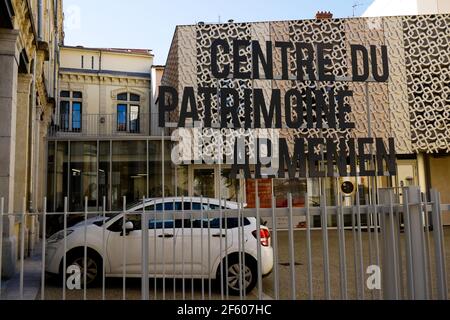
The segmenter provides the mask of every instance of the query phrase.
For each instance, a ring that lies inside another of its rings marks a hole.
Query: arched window
[[[117,131],[121,132],[140,133],[140,96],[136,94],[130,93],[122,93],[117,95]]]

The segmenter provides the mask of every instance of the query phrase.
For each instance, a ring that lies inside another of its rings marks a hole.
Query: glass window
[[[76,91],[71,93],[68,91],[61,91],[60,95],[62,99],[60,103],[60,129],[67,132],[80,132],[82,128],[82,103],[80,99],[82,98],[82,92]],[[73,100],[77,98],[79,100]],[[72,98],[70,97],[72,93]]]
[[[283,208],[288,206],[288,194],[291,193],[292,195],[292,202],[294,207],[304,207],[305,203],[305,199],[304,196],[307,191],[307,179],[274,179],[273,184],[274,194],[276,198],[276,204],[278,208]]]
[[[60,104],[60,115],[61,119],[60,123],[61,129],[68,130],[70,129],[69,125],[70,117],[70,102],[68,101],[61,101]]]
[[[178,166],[176,167],[177,179],[177,192],[176,196],[188,196],[189,193],[188,188],[189,184],[189,180],[188,167],[186,166]]]
[[[99,201],[99,210],[102,210],[103,206],[103,196],[106,200],[106,210],[110,211],[109,200],[108,202],[109,197],[109,193],[110,189],[109,190],[110,172],[110,141],[99,141],[99,162],[98,179]]]
[[[117,96],[117,100],[123,101],[127,101],[128,100],[127,97],[128,96],[127,93],[121,93],[123,94],[118,94]]]
[[[149,197],[163,197],[162,168],[162,156],[161,141],[148,141],[149,150],[148,154],[149,158]],[[164,196],[166,197],[175,195],[175,166],[171,160],[172,143],[166,142],[164,144]]]
[[[64,197],[68,194],[67,190],[68,184],[67,177],[68,179],[68,170],[69,166],[68,155],[68,142],[63,141],[59,142],[58,140],[56,150],[56,174],[55,199],[55,208],[56,212],[64,212]]]
[[[140,96],[135,94],[130,94],[130,101],[135,101],[133,102],[140,101]]]
[[[70,211],[75,212],[82,212],[84,209],[85,198],[87,198],[89,210],[97,210],[97,196],[98,192],[97,183],[97,142],[72,142],[70,146],[70,193],[69,197],[70,203]]]
[[[127,129],[127,105],[123,104],[119,104],[117,107],[117,131],[126,131]]]
[[[127,93],[122,93],[117,95],[117,100],[122,102],[118,104],[117,111],[117,123],[118,121],[117,131],[129,131],[129,133],[140,133],[140,106],[136,103],[140,103],[140,96],[135,94]]]
[[[123,207],[123,199],[125,196],[127,204],[135,203],[141,201],[143,197],[147,197],[147,162],[146,164],[147,154],[146,141],[113,141],[112,160],[112,188],[111,193],[113,210],[121,210]]]
[[[130,108],[130,132],[135,133],[139,133],[139,106],[133,105],[131,105]]]
[[[50,212],[54,212],[55,210],[53,200],[55,196],[55,142],[53,141],[49,141],[48,144],[48,148],[47,171],[47,208]]]
[[[233,201],[237,202],[240,188],[239,181],[238,179],[233,179],[229,178],[231,171],[230,169],[223,169],[221,175],[220,187],[221,189],[221,198],[229,201]]]
[[[72,130],[75,131],[80,131],[81,129],[81,103],[77,102],[74,102],[72,106]]]
[[[78,91],[74,91],[73,94],[73,98],[76,99],[81,99],[82,97],[82,93]]]
[[[214,198],[215,197],[214,182],[215,184],[214,177],[214,169],[194,169],[194,179],[193,183],[194,187],[194,196],[201,196],[205,197]]]
[[[69,98],[70,96],[70,92],[68,91],[61,91],[60,93],[60,97],[62,97]]]

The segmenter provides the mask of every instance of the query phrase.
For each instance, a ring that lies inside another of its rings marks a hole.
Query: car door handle
[[[221,233],[217,234],[214,234],[213,237],[220,238],[224,238],[227,236],[224,234],[219,234]]]
[[[175,236],[172,234],[163,234],[158,236],[160,238],[172,238]]]

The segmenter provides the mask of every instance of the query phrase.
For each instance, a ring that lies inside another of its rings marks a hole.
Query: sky
[[[155,64],[165,64],[168,52],[176,25],[194,24],[200,21],[210,23],[225,22],[232,18],[235,22],[245,22],[305,19],[314,18],[317,11],[331,11],[336,18],[360,16],[374,0],[225,0],[95,0],[64,0],[65,28],[65,45],[92,47],[152,49],[155,56]]]

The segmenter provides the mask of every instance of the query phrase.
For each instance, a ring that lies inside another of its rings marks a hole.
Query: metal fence
[[[172,200],[161,206],[144,199],[142,208],[129,212],[124,199],[123,212],[87,212],[78,213],[68,212],[66,199],[64,213],[46,213],[44,200],[44,212],[37,214],[25,213],[14,215],[4,213],[2,199],[0,231],[3,235],[4,218],[14,216],[20,223],[18,254],[19,258],[19,298],[24,298],[26,279],[25,221],[31,217],[39,218],[41,226],[41,233],[47,239],[34,249],[39,262],[36,272],[40,281],[39,299],[295,299],[448,299],[444,229],[441,220],[441,213],[450,207],[441,205],[439,193],[431,190],[430,201],[426,201],[417,187],[402,189],[401,197],[396,189],[378,189],[378,202],[361,205],[357,191],[354,205],[345,207],[343,197],[338,197],[338,206],[327,206],[322,196],[319,206],[312,207],[307,202],[303,208],[294,208],[289,194],[287,208],[276,208],[276,199],[272,198],[272,208],[260,208],[258,196],[255,209],[245,208],[243,203],[237,203],[234,209],[225,199],[215,206],[208,200],[200,200],[201,205],[196,207],[192,198]],[[62,230],[49,238],[49,221],[59,218]],[[304,229],[294,226],[294,217],[305,220]],[[95,283],[90,283],[94,263],[97,276]],[[313,227],[312,219],[320,219],[320,228]],[[280,228],[278,221],[287,219],[287,227]],[[48,270],[60,272],[59,276],[46,275]],[[0,288],[3,300],[7,293],[5,288]],[[56,257],[62,252],[60,261]]]

